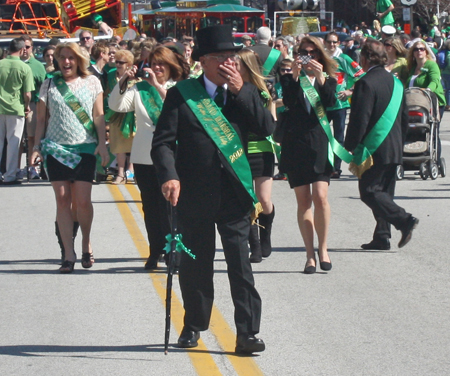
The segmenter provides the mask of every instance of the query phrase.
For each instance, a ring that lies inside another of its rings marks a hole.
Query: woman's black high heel
[[[77,253],[73,252],[75,256],[75,260],[74,261],[64,260],[59,270],[61,274],[69,274],[73,272],[75,263],[76,261],[76,254]]]
[[[319,258],[320,269],[324,271],[330,271],[332,269],[332,265],[331,260],[328,262],[320,261],[320,254],[318,250]]]
[[[304,269],[304,273],[307,274],[314,274],[316,271],[316,267],[315,265],[311,265],[307,266],[308,264],[308,260],[307,262]]]

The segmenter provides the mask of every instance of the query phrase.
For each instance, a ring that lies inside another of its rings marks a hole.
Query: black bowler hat
[[[237,46],[233,43],[232,28],[230,24],[225,25],[221,25],[208,27],[200,29],[196,32],[196,39],[195,48],[192,54],[192,58],[198,61],[200,57],[210,53],[214,53],[224,51],[239,51],[243,46]]]

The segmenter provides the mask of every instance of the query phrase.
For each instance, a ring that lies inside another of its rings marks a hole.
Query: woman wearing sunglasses
[[[287,109],[284,114],[285,132],[281,143],[282,149],[280,164],[280,172],[287,173],[290,186],[295,191],[298,207],[298,222],[301,234],[305,244],[307,260],[304,271],[308,275],[316,272],[316,260],[314,248],[314,231],[318,234],[318,247],[319,261],[322,270],[331,270],[331,263],[327,250],[327,240],[330,217],[330,208],[327,197],[328,193],[328,187],[333,169],[333,155],[328,154],[329,142],[325,130],[330,127],[325,114],[325,108],[335,106],[337,82],[335,78],[336,74],[336,63],[325,51],[319,39],[312,37],[304,37],[299,45],[294,46],[294,51],[295,60],[292,64],[292,74],[287,74],[281,77],[281,82],[283,90],[283,101]],[[318,94],[321,104],[317,104],[313,99]],[[314,213],[311,207],[314,202]]]
[[[406,82],[406,87],[416,87],[426,89],[428,89],[435,94],[438,100],[440,117],[441,121],[445,110],[446,102],[443,87],[441,81],[441,73],[438,64],[433,60],[432,53],[428,46],[424,42],[419,40],[414,43],[410,49],[407,59],[408,62],[409,76]],[[441,141],[439,135],[439,125],[437,128],[438,135],[437,154],[437,160],[440,164],[441,154]]]
[[[409,75],[406,58],[405,58],[407,51],[399,38],[389,37],[384,40],[384,45],[387,55],[388,59],[385,68],[389,72],[390,72],[399,79],[405,85],[407,79]]]
[[[156,171],[151,158],[150,153],[153,136],[160,111],[168,89],[176,84],[176,82],[187,78],[190,72],[190,68],[183,55],[174,52],[169,48],[160,45],[154,49],[149,56],[149,67],[143,68],[142,78],[136,79],[137,65],[126,71],[126,72],[114,88],[108,101],[111,109],[118,112],[125,112],[134,111],[136,115],[136,135],[133,142],[130,159],[133,164],[136,183],[140,189],[145,222],[150,248],[150,254],[145,266],[145,270],[152,270],[157,268],[160,255],[164,253],[164,248],[166,241],[165,237],[170,231],[166,206],[166,201],[162,194],[156,175]],[[117,52],[116,57],[116,64],[120,59]]]
[[[126,113],[119,113],[108,109],[105,116],[109,127],[109,143],[111,153],[116,155],[118,171],[116,176],[111,184],[118,185],[125,184],[127,180],[125,173],[126,154],[131,152],[132,145],[136,126],[134,112]],[[134,57],[130,51],[126,50],[117,50],[115,56],[115,63],[116,69],[109,71],[107,83],[106,98],[126,72],[133,67]],[[108,108],[106,102],[104,108]]]

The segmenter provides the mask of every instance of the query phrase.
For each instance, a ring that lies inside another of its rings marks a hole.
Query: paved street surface
[[[107,184],[92,187],[95,213],[92,241],[96,262],[92,269],[83,271],[79,260],[72,275],[58,274],[59,249],[54,232],[55,205],[52,190],[48,182],[33,182],[14,187],[0,187],[1,216],[0,239],[0,375],[205,375],[279,376],[296,375],[449,375],[450,323],[449,246],[450,232],[449,177],[424,181],[409,171],[397,185],[397,202],[421,220],[411,242],[401,250],[396,247],[401,235],[393,228],[392,251],[362,251],[360,245],[371,240],[375,222],[370,211],[359,199],[356,180],[345,168],[344,176],[330,185],[331,220],[329,242],[333,270],[312,275],[304,275],[305,252],[296,221],[296,205],[294,195],[286,182],[274,181],[273,200],[276,206],[273,240],[275,250],[269,258],[254,266],[257,287],[263,299],[263,312],[260,335],[266,343],[266,351],[253,357],[234,356],[233,310],[221,244],[217,243],[215,284],[216,298],[210,330],[203,332],[199,348],[189,350],[178,349],[174,347],[182,326],[183,313],[177,275],[174,279],[173,315],[169,354],[163,353],[165,274],[162,265],[156,273],[148,273],[142,269],[148,250],[137,188],[132,184],[118,187]],[[450,165],[450,114],[446,113],[441,131],[444,155]],[[80,260],[81,241],[79,236],[75,245]]]

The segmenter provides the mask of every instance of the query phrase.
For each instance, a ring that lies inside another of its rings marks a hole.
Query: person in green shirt
[[[334,32],[331,32],[326,35],[325,40],[326,51],[336,61],[337,65],[336,77],[337,81],[336,94],[336,101],[335,105],[326,109],[328,119],[333,125],[333,131],[335,139],[342,144],[344,140],[346,113],[350,105],[348,99],[352,94],[354,83],[365,74],[360,65],[344,53],[336,54],[335,52],[339,43],[338,35]],[[341,172],[341,159],[335,155],[334,160],[334,171],[331,176],[333,178],[340,178]]]
[[[391,1],[392,0],[378,0],[376,6],[377,17],[380,19],[381,26],[390,25],[390,26],[394,26],[394,18],[392,12],[394,8],[394,6]]]
[[[26,118],[26,126],[28,145],[28,150],[33,150],[35,142],[35,136],[37,121],[37,115],[36,106],[39,101],[39,94],[40,88],[46,77],[46,71],[44,65],[33,56],[33,41],[31,37],[27,35],[21,36],[25,43],[25,48],[21,58],[22,61],[28,65],[31,69],[34,81],[35,90],[31,92],[30,111],[29,115]],[[30,167],[30,177],[34,179],[39,179],[40,177],[34,167]]]
[[[20,184],[16,177],[16,172],[19,155],[19,149],[25,121],[24,116],[30,112],[30,107],[31,93],[34,89],[33,77],[30,67],[19,60],[25,48],[25,41],[21,38],[15,38],[10,42],[9,51],[9,55],[4,59],[0,60],[0,164],[4,145],[5,137],[8,143],[6,170],[0,183],[4,185]]]
[[[431,51],[424,41],[418,40],[411,46],[407,59],[409,72],[409,77],[406,82],[406,87],[418,87],[424,89],[428,89],[435,94],[438,100],[440,117],[441,121],[444,114],[446,103],[443,87],[441,81],[441,72],[437,63],[433,60]],[[438,142],[437,143],[437,157],[438,165],[440,168],[441,152],[441,141],[439,135],[439,128],[440,124],[438,124],[437,129]]]

